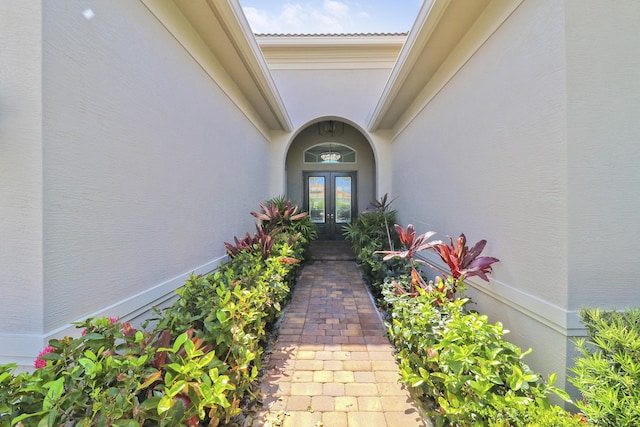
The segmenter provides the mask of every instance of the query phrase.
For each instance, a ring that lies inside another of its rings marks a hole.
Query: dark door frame
[[[336,196],[335,186],[336,178],[343,177],[351,177],[351,207],[350,218],[353,219],[357,214],[357,171],[303,171],[303,194],[303,205],[305,210],[309,211],[309,177],[323,177],[325,189],[324,194],[324,206],[323,217],[321,222],[315,222],[318,229],[318,240],[343,240],[342,226],[347,224],[347,222],[340,222],[336,216]]]

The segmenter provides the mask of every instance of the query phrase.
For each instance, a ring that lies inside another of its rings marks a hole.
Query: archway
[[[351,221],[358,211],[363,210],[371,200],[376,197],[376,165],[373,151],[369,142],[360,130],[346,122],[338,120],[325,120],[310,124],[300,131],[289,146],[285,162],[286,178],[286,192],[289,198],[310,211],[313,220],[318,227],[321,240],[343,240],[342,227]]]

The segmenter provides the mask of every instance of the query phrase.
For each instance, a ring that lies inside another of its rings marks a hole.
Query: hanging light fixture
[[[342,135],[344,131],[344,123],[338,121],[328,120],[329,121],[318,122],[318,131],[321,136],[328,137],[334,137]]]
[[[320,157],[323,163],[338,163],[342,157],[340,153],[338,152],[334,152],[332,149],[332,145],[329,145],[329,151],[321,152]]]

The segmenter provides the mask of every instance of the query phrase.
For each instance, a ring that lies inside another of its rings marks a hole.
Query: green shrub
[[[365,246],[371,246],[378,250],[391,250],[390,242],[387,233],[387,224],[394,224],[396,211],[382,211],[366,212],[366,211],[357,215],[351,223],[344,226],[343,228],[345,239],[350,242],[355,253],[358,254]],[[395,247],[399,246],[399,242],[392,226],[389,230],[391,240],[391,244]]]
[[[21,373],[14,376],[12,366],[0,367],[0,377],[9,392],[2,395],[0,425],[4,427],[18,423],[25,426],[94,425],[124,426],[197,424],[197,419],[209,419],[218,406],[229,406],[225,393],[233,387],[226,376],[217,374],[221,364],[214,354],[200,347],[202,343],[187,333],[181,334],[173,342],[167,333],[157,340],[155,335],[133,330],[129,324],[116,322],[111,319],[89,319],[78,327],[85,327],[85,333],[79,338],[66,337],[61,340],[51,340],[46,352],[38,358],[38,368],[32,373]],[[168,344],[170,348],[162,348],[161,344]]]
[[[566,393],[554,387],[555,376],[551,375],[547,385],[521,360],[529,352],[524,352],[518,347],[502,339],[505,332],[500,323],[490,324],[487,316],[463,310],[468,299],[451,299],[437,291],[427,292],[419,287],[415,296],[401,291],[407,288],[408,284],[400,286],[400,293],[397,283],[388,283],[384,290],[385,298],[391,309],[392,319],[388,329],[394,344],[403,382],[412,387],[428,402],[434,402],[435,406],[431,412],[435,417],[437,425],[476,426],[486,426],[491,422],[505,418],[506,425],[526,425],[526,416],[521,414],[522,409],[538,405],[542,410],[550,408],[548,394],[553,392],[568,400]]]
[[[213,345],[212,351],[221,362],[219,372],[229,376],[229,382],[235,386],[229,393],[230,407],[219,409],[218,418],[227,420],[238,413],[241,401],[251,390],[261,367],[262,345],[266,327],[274,322],[279,315],[290,292],[286,277],[291,265],[282,262],[291,258],[283,256],[269,258],[263,262],[260,249],[252,252],[242,251],[213,274],[206,276],[192,276],[182,288],[178,290],[179,300],[163,314],[158,323],[157,328],[170,330],[173,336],[186,328],[194,328],[196,334],[204,343]],[[288,254],[292,252],[285,245],[279,249]]]
[[[363,278],[370,287],[375,298],[378,299],[382,296],[382,286],[386,278],[399,276],[409,274],[410,270],[410,264],[405,260],[398,258],[386,262],[382,262],[383,255],[378,252],[374,244],[367,244],[357,253],[358,266],[362,272]]]
[[[496,419],[489,422],[489,427],[511,427],[516,425],[526,427],[584,427],[586,422],[582,415],[572,414],[558,406],[541,406],[535,405],[522,405],[506,408],[498,415]],[[518,420],[515,424],[513,420]]]
[[[576,339],[576,345],[582,357],[575,359],[575,366],[571,369],[574,374],[569,380],[582,392],[583,400],[575,403],[591,423],[603,427],[640,426],[640,309],[631,309],[621,312],[584,308],[579,313],[587,329],[589,339]]]
[[[555,394],[566,401],[570,398],[565,392],[553,386],[556,378],[552,373],[546,383],[524,363],[523,358],[529,353],[502,339],[505,332],[500,323],[490,324],[487,316],[464,310],[468,300],[462,297],[465,289],[464,278],[474,276],[487,280],[492,266],[498,259],[480,255],[487,243],[483,239],[468,249],[464,234],[448,245],[440,241],[429,241],[433,231],[418,236],[412,224],[405,229],[396,224],[394,228],[395,244],[385,246],[384,231],[387,222],[393,223],[394,217],[383,218],[385,212],[377,211],[372,214],[360,215],[357,221],[345,228],[345,237],[351,241],[366,279],[377,283],[385,299],[379,301],[389,313],[391,319],[387,324],[401,372],[401,380],[410,387],[438,426],[470,426],[519,427],[576,426],[584,423],[583,418],[550,403],[549,394]],[[450,269],[449,274],[442,272],[444,278],[437,277],[435,282],[428,282],[416,266],[423,263],[439,272],[436,266],[415,257],[422,250],[434,250]]]
[[[21,426],[177,426],[217,425],[227,423],[239,412],[242,401],[251,396],[260,367],[263,340],[266,329],[275,322],[290,294],[305,248],[301,232],[278,226],[267,234],[259,227],[256,239],[248,235],[246,240],[236,241],[230,261],[208,276],[193,276],[177,291],[178,299],[172,306],[158,314],[151,331],[133,329],[128,322],[121,323],[114,319],[90,319],[77,326],[86,330],[79,338],[66,337],[60,340],[51,340],[48,347],[37,358],[35,372],[15,374],[16,365],[0,365],[0,427]],[[294,210],[287,203],[283,213],[288,221],[296,221]]]

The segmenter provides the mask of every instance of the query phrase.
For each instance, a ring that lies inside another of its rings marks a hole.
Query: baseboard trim
[[[520,313],[569,338],[587,335],[576,310],[569,310],[553,304],[538,297],[527,293],[508,284],[491,278],[488,283],[476,277],[465,280],[471,291],[482,294]],[[436,266],[443,271],[449,270],[436,255],[429,254],[421,258]]]
[[[187,272],[178,275],[146,290],[93,312],[89,313],[74,321],[43,334],[0,334],[0,364],[16,363],[21,370],[31,367],[37,355],[46,345],[50,339],[59,338],[66,336],[79,336],[81,331],[72,324],[76,322],[82,322],[88,318],[112,317],[114,313],[120,313],[120,320],[127,321],[138,318],[151,310],[154,306],[158,306],[166,302],[175,296],[175,290],[184,284],[191,274],[206,274],[215,270],[223,263],[227,261],[227,255],[214,259]]]

